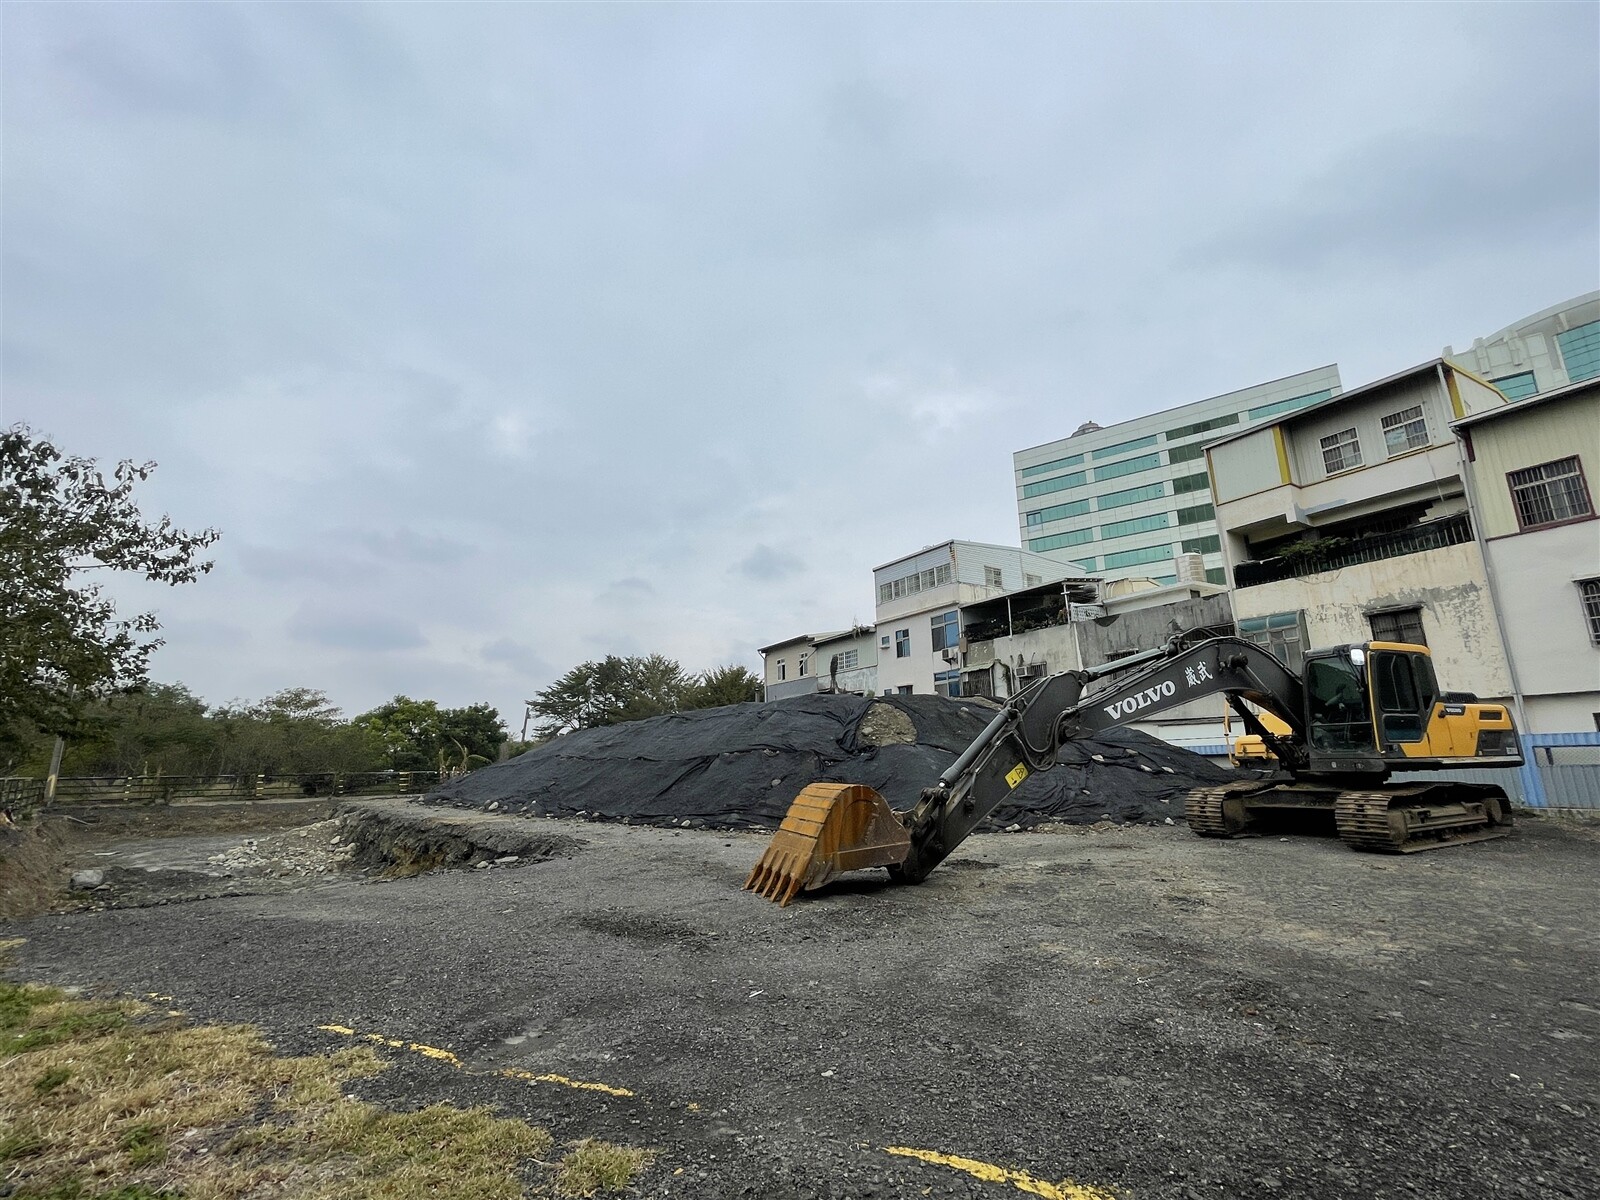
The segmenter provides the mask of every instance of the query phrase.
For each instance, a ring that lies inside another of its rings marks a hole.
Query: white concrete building
[[[1223,636],[1234,633],[1226,588],[1206,582],[1136,587],[1105,586],[1097,579],[1068,579],[970,605],[963,609],[962,694],[1005,699],[1036,679],[1061,671],[1093,667],[1166,644],[1174,635]],[[1223,697],[1214,695],[1167,711],[1148,721],[1129,721],[1127,725],[1180,745],[1214,745],[1223,742]]]
[[[1206,447],[1219,529],[1234,588],[1233,611],[1241,635],[1266,645],[1297,669],[1303,649],[1371,640],[1420,642],[1431,648],[1442,687],[1504,701],[1511,693],[1510,673],[1491,602],[1484,559],[1474,535],[1460,453],[1450,422],[1506,406],[1500,392],[1441,358],[1215,442]]]
[[[1458,352],[1446,346],[1442,357],[1489,381],[1513,400],[1537,393],[1543,393],[1600,376],[1600,292],[1592,292],[1527,317],[1488,337],[1476,339],[1471,347]]]
[[[1487,561],[1490,584],[1512,670],[1511,683],[1525,733],[1586,733],[1600,730],[1600,528],[1590,476],[1600,470],[1600,376],[1461,419],[1453,426],[1462,443],[1472,504]]]
[[[1161,583],[1179,582],[1178,562],[1185,554],[1201,554],[1205,579],[1224,582],[1224,568],[1202,446],[1209,439],[1328,399],[1342,391],[1336,364],[1104,427],[1089,422],[1072,436],[1013,453],[1021,546],[1071,564],[1074,573],[1105,578],[1150,577]]]
[[[874,568],[879,693],[918,693],[961,694],[961,608],[983,600],[1079,574],[1070,563],[1011,547],[952,539]]]
[[[809,665],[815,639],[819,635],[803,633],[757,649],[763,658],[764,699],[771,700],[815,691],[815,680],[810,676]]]

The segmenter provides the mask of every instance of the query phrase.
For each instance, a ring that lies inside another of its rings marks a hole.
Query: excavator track
[[[1191,790],[1185,798],[1185,818],[1191,830],[1201,836],[1226,838],[1239,836],[1248,831],[1251,821],[1244,798],[1264,790],[1269,786],[1258,782],[1242,783],[1234,782],[1216,786]]]
[[[1355,790],[1340,792],[1335,802],[1335,818],[1340,839],[1356,850],[1389,853],[1411,853],[1466,842],[1504,837],[1510,821],[1502,790],[1484,785],[1445,785],[1435,784],[1377,790]]]

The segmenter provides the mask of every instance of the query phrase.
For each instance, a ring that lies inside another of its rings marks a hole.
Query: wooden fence
[[[387,771],[354,773],[332,772],[279,775],[258,774],[210,777],[186,776],[115,776],[59,777],[52,804],[65,805],[86,802],[104,803],[159,804],[188,800],[243,801],[362,795],[401,795],[421,793],[439,780],[438,771]],[[9,777],[0,779],[0,807],[23,813],[46,803],[46,780]]]

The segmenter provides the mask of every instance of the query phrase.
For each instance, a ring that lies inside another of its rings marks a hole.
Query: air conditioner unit
[[[952,664],[958,661],[959,655],[956,650],[947,649],[942,652],[943,660],[948,664]]]

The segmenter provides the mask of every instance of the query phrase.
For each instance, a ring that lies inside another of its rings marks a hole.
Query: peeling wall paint
[[[1235,591],[1235,613],[1240,618],[1303,610],[1311,648],[1372,640],[1369,614],[1386,609],[1418,607],[1440,685],[1448,690],[1474,692],[1486,699],[1504,699],[1510,695],[1510,676],[1493,613],[1481,557],[1475,544],[1466,544],[1378,561]]]

